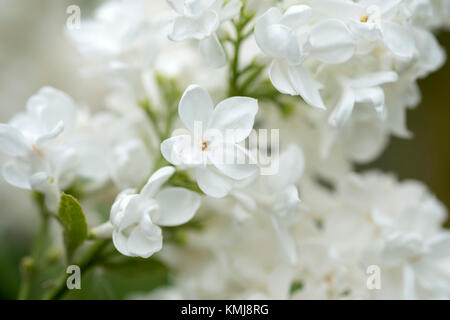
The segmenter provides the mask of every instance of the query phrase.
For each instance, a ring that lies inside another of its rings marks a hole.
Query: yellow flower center
[[[368,20],[368,16],[366,15],[367,16],[362,16],[360,19],[361,22],[366,23]]]
[[[207,144],[208,143],[204,142],[202,144],[202,151],[205,151],[207,148]]]

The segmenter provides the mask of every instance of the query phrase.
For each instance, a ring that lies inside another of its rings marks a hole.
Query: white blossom
[[[202,191],[211,196],[220,198],[226,196],[231,190],[235,181],[243,180],[257,173],[258,169],[256,163],[252,163],[252,154],[239,144],[249,136],[253,127],[255,116],[258,110],[258,105],[255,99],[244,97],[233,97],[220,102],[215,108],[209,94],[201,86],[193,85],[187,88],[181,99],[179,106],[179,115],[190,134],[177,135],[162,142],[161,151],[166,160],[173,164],[188,168],[194,168],[197,182]]]
[[[217,36],[217,31],[221,24],[237,15],[241,6],[241,1],[237,0],[226,1],[222,0],[167,0],[170,5],[179,16],[175,19],[172,33],[168,36],[175,41],[180,41],[190,39],[200,40],[199,49],[208,65],[218,68],[226,65],[226,54],[224,49]]]
[[[200,203],[200,197],[193,192],[182,188],[162,188],[169,178],[174,174],[175,170],[173,167],[163,167],[154,173],[150,178],[140,193],[136,193],[135,190],[128,189],[119,194],[111,210],[111,215],[110,220],[113,226],[113,239],[115,247],[123,254],[129,256],[136,256],[147,258],[162,249],[162,231],[160,227],[175,226],[181,225],[191,220],[199,207]]]

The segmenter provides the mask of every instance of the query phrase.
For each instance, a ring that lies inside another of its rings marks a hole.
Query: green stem
[[[28,298],[36,272],[38,271],[39,263],[44,252],[47,240],[51,214],[45,206],[45,196],[39,193],[34,194],[34,198],[39,207],[41,219],[41,224],[30,256],[27,256],[22,259],[21,269],[22,277],[22,281],[20,285],[17,300],[24,300]]]
[[[241,72],[239,69],[240,57],[240,51],[242,43],[253,33],[253,30],[249,30],[245,34],[244,31],[249,24],[252,19],[253,19],[253,15],[247,15],[245,12],[245,2],[241,9],[240,15],[238,20],[234,22],[234,26],[236,31],[236,39],[230,41],[234,47],[233,57],[230,63],[229,72],[229,89],[228,96],[234,96],[242,94],[241,90],[238,83],[241,76],[248,71],[248,68],[244,68]]]
[[[76,264],[82,272],[86,272],[98,262],[100,257],[103,250],[109,243],[111,239],[103,239],[105,240],[100,240],[94,243],[86,252],[80,259]],[[67,284],[67,280],[70,275],[65,272],[60,278],[55,286],[48,294],[44,296],[43,300],[57,300],[62,298],[66,293],[68,289]]]
[[[155,132],[159,139],[163,136],[163,133],[160,128],[158,123],[158,119],[157,115],[153,110],[151,107],[150,102],[149,100],[144,100],[139,103],[140,106],[147,116],[151,123]]]

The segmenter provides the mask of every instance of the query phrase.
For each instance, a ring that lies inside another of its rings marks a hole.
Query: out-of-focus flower
[[[116,184],[121,188],[130,188],[142,185],[146,177],[145,173],[150,172],[152,165],[152,159],[146,147],[141,140],[133,139],[119,144],[114,148],[111,164],[111,171],[112,177]]]
[[[213,67],[219,68],[226,64],[226,54],[224,49],[217,36],[216,32],[222,23],[231,19],[238,14],[242,3],[238,0],[226,1],[222,0],[168,0],[168,2],[175,12],[179,15],[175,20],[172,32],[169,37],[175,41],[180,41],[190,39],[200,40],[200,50],[207,64]]]
[[[383,272],[385,288],[382,287],[383,293],[379,293],[382,298],[385,293],[387,298],[399,297],[400,296],[404,299],[416,299],[421,297],[424,293],[436,298],[445,299],[449,297],[450,291],[446,283],[450,275],[446,261],[450,256],[450,234],[446,233],[440,233],[425,239],[418,233],[401,233],[390,236],[385,242],[374,248],[367,255],[366,264],[378,264]]]
[[[290,145],[279,157],[279,159],[271,159],[279,162],[279,172],[273,175],[259,176],[256,181],[252,181],[244,188],[233,190],[232,195],[238,200],[238,205],[235,209],[235,214],[237,218],[244,219],[256,215],[266,214],[271,221],[282,250],[285,255],[291,263],[297,263],[297,249],[290,233],[290,226],[298,221],[297,215],[300,201],[296,184],[303,172],[304,166],[304,159],[301,151],[296,145]],[[249,223],[253,222],[251,218]]]
[[[13,159],[3,166],[2,172],[3,176],[8,183],[19,188],[39,191],[45,193],[49,209],[55,210],[59,196],[60,189],[68,186],[72,180],[77,162],[76,152],[72,147],[59,143],[59,136],[73,129],[76,122],[76,108],[72,99],[64,93],[49,87],[45,87],[27,101],[27,111],[16,116],[7,124],[0,124],[0,151]]]
[[[207,91],[196,85],[192,85],[185,90],[179,105],[179,116],[191,134],[184,134],[172,137],[162,142],[161,151],[165,159],[173,164],[188,168],[196,168],[196,178],[200,188],[208,195],[220,198],[226,196],[232,188],[234,181],[243,180],[255,174],[258,169],[256,162],[252,162],[252,156],[249,151],[240,145],[250,134],[253,127],[255,117],[258,110],[258,104],[255,99],[244,97],[233,97],[220,102],[215,108]]]
[[[127,256],[136,256],[146,258],[161,250],[162,246],[162,232],[160,226],[176,226],[181,225],[191,220],[200,205],[200,196],[192,192],[182,188],[161,188],[175,172],[174,167],[163,167],[154,173],[150,178],[140,193],[136,194],[135,190],[128,189],[119,194],[111,210],[110,220],[113,227],[113,242],[118,251]]]
[[[75,44],[80,53],[93,60],[92,67],[89,72],[104,72],[110,70],[139,69],[148,68],[154,62],[161,47],[165,43],[170,23],[170,15],[163,8],[160,1],[130,0],[113,0],[105,3],[97,9],[93,19],[82,21],[80,28],[67,29],[66,33]],[[159,17],[155,19],[151,14],[159,13]]]

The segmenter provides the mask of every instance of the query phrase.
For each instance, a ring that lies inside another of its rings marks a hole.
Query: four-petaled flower
[[[258,171],[258,166],[249,151],[240,145],[250,135],[258,108],[257,100],[246,97],[233,97],[220,102],[215,109],[212,101],[207,91],[197,85],[190,85],[182,96],[179,106],[179,116],[191,134],[186,134],[175,136],[164,141],[161,145],[161,152],[165,159],[173,164],[189,168],[196,168],[196,177],[198,184],[202,191],[211,196],[220,198],[226,196],[233,187],[233,182],[248,178]]]

